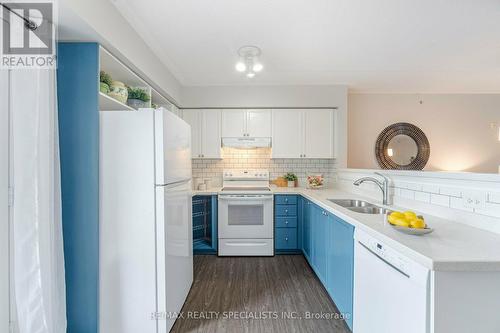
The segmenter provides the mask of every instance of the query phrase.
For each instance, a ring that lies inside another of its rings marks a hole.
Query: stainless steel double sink
[[[390,211],[384,208],[367,202],[362,200],[350,199],[327,199],[330,201],[340,206],[350,210],[354,212],[366,214],[384,214]]]

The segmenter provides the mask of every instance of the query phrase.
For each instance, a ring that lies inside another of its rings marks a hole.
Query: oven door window
[[[264,205],[260,204],[250,205],[246,205],[230,204],[228,207],[228,225],[235,226],[249,226],[264,225]]]

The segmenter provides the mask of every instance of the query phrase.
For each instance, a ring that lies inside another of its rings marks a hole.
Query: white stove
[[[258,170],[224,170],[223,175],[223,185],[222,192],[225,194],[234,193],[238,194],[243,193],[250,193],[252,194],[261,193],[265,194],[270,193],[269,180],[269,170]]]
[[[274,236],[273,219],[273,197],[269,185],[269,170],[224,170],[223,177],[223,188],[218,197],[218,227],[219,247],[218,252],[219,256],[274,256],[273,240]]]

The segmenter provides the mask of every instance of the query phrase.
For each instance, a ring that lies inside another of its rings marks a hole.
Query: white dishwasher
[[[355,234],[354,277],[353,333],[429,333],[429,270],[403,256],[363,231],[356,229]]]

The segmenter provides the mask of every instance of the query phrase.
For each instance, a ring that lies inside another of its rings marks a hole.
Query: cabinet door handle
[[[285,213],[288,213],[288,210],[286,208]]]
[[[287,221],[285,221],[285,223],[287,226],[289,222]]]
[[[285,202],[288,202],[288,198],[285,198]]]
[[[288,237],[285,237],[285,241],[288,241]]]

